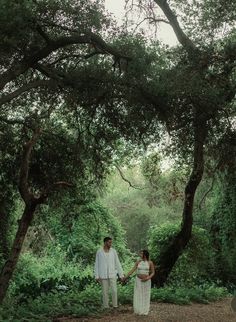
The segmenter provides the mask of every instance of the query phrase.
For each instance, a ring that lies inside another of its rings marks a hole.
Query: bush
[[[132,304],[133,300],[133,296],[134,282],[134,278],[130,278],[132,279],[128,280],[128,283],[122,286],[123,285],[118,285],[118,293],[119,303],[124,304]]]
[[[168,286],[164,288],[156,288],[152,289],[151,298],[154,301],[158,301],[179,304],[190,304],[191,302],[206,303],[213,301],[218,300],[225,297],[229,294],[226,288],[218,287],[214,284],[207,284],[207,283],[200,286],[196,286],[192,288],[181,287],[177,288],[172,286]]]
[[[52,317],[63,316],[83,316],[90,315],[100,310],[101,304],[101,291],[99,287],[95,285],[89,285],[84,291],[80,292],[76,289],[72,289],[66,293],[56,291],[41,295],[34,299],[29,298],[26,302],[19,304],[13,299],[6,301],[4,306],[0,310],[0,321],[32,321],[52,321]]]
[[[91,201],[83,204],[79,204],[78,201],[64,198],[60,209],[43,207],[42,210],[42,216],[37,220],[43,220],[50,234],[55,241],[60,244],[61,249],[65,252],[69,261],[83,261],[85,265],[90,265],[94,263],[96,251],[103,243],[104,237],[111,236],[114,241],[114,246],[118,252],[120,257],[124,258],[131,253],[127,248],[125,238],[125,233],[119,221],[111,214],[109,210],[96,201]],[[48,246],[45,247],[46,253]]]
[[[236,169],[231,168],[229,172],[218,174],[217,183],[213,191],[213,200],[211,214],[212,212],[211,223],[211,233],[213,240],[214,247],[216,248],[216,270],[218,278],[222,280],[226,284],[232,284],[236,285],[235,263],[236,261],[236,238],[235,234],[236,226],[236,193],[235,195],[236,187]]]
[[[88,283],[90,284],[94,279],[93,274],[93,270],[91,266],[85,266],[78,263],[69,262],[65,260],[66,255],[62,251],[59,246],[54,246],[54,256],[35,257],[31,252],[23,253],[19,261],[17,268],[10,286],[9,294],[12,296],[16,296],[21,300],[25,300],[29,297],[34,298],[44,293],[47,293],[51,291],[62,290],[68,290],[76,286],[78,290],[83,290]]]
[[[191,287],[202,284],[206,281],[210,281],[212,279],[214,268],[214,251],[211,245],[211,241],[207,232],[203,229],[195,226],[193,229],[192,237],[190,241],[182,254],[178,259],[168,279],[167,284],[177,287]],[[149,234],[150,237],[149,242],[149,248],[152,258],[157,265],[161,254],[179,231],[180,227],[178,225],[166,224],[160,227],[151,227]]]

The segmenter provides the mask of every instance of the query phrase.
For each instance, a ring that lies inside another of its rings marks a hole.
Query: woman
[[[146,250],[142,250],[140,254],[141,260],[137,261],[135,265],[131,271],[125,276],[125,280],[126,279],[135,271],[136,271],[136,277],[134,287],[133,305],[134,309],[134,313],[138,314],[139,315],[148,315],[150,306],[151,284],[151,278],[154,276],[155,272],[154,265],[152,261],[149,261],[149,252]]]

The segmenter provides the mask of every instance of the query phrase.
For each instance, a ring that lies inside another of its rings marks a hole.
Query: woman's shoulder
[[[135,266],[138,266],[142,260],[137,260],[135,264]]]

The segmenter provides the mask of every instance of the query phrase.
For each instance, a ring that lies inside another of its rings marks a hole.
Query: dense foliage
[[[152,289],[152,299],[178,303],[205,302],[223,297],[235,288],[236,237],[235,162],[235,79],[236,40],[235,27],[236,5],[232,0],[223,5],[221,0],[176,1],[148,0],[142,2],[126,0],[127,23],[119,28],[104,9],[104,1],[52,0],[25,1],[0,0],[0,107],[0,164],[1,168],[0,217],[0,286],[5,285],[5,290],[1,295],[0,302],[7,296],[4,306],[0,310],[0,319],[12,321],[27,319],[31,321],[50,319],[52,310],[56,315],[65,314],[84,315],[99,311],[101,291],[94,281],[93,266],[95,253],[105,236],[111,235],[125,270],[129,270],[136,258],[136,254],[140,249],[148,247],[157,268],[157,277],[163,273],[162,285],[166,283],[165,289]],[[139,18],[152,23],[165,20],[173,29],[181,45],[171,48],[164,45],[142,30],[142,24],[137,21],[131,33],[129,16],[138,12]],[[131,303],[133,279],[127,285],[120,288],[120,303]],[[5,284],[5,277],[9,271],[13,274]]]

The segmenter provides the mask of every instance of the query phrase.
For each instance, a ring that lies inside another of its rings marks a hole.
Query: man
[[[103,301],[103,308],[109,308],[109,289],[111,289],[112,297],[112,302],[113,308],[118,308],[117,295],[117,272],[122,281],[124,280],[124,276],[123,272],[116,250],[112,248],[112,237],[104,237],[104,246],[96,252],[95,271],[95,275],[96,281],[100,282],[102,287]]]

